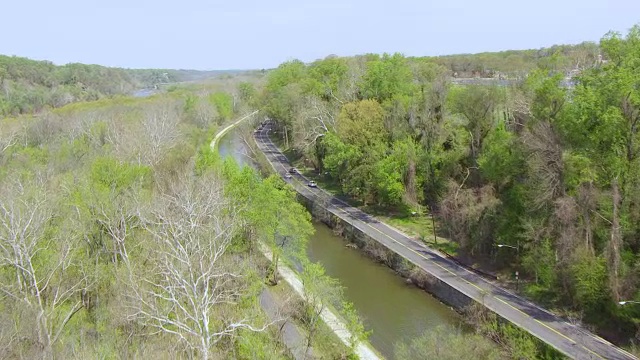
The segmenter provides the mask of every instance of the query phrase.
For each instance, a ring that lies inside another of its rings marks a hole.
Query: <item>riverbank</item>
[[[325,308],[320,315],[324,323],[337,337],[345,346],[350,347],[352,336],[343,321],[334,312],[329,309]],[[306,298],[303,286],[301,281],[294,271],[281,262],[277,266],[280,275],[299,297],[304,300]],[[376,360],[381,359],[371,347],[370,345],[360,342],[355,346],[354,351],[357,356],[362,360]],[[235,127],[245,120],[258,113],[258,110],[230,124],[217,133],[211,142],[210,147],[215,151],[219,140]],[[271,253],[267,246],[261,244],[260,249],[267,259],[272,259]],[[290,350],[294,353],[298,352],[295,347]]]

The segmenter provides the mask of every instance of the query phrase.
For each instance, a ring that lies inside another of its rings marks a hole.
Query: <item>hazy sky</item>
[[[586,40],[596,41],[610,29],[625,33],[633,25],[640,22],[640,0],[392,0],[326,0],[322,1],[284,0],[179,0],[0,0],[0,54],[25,56],[30,58],[50,60],[58,64],[73,62],[94,63],[111,66],[146,68],[236,69],[273,67],[284,61],[295,58],[310,61],[332,54],[347,55],[367,53],[398,52],[414,56],[535,48],[561,43],[576,43]]]

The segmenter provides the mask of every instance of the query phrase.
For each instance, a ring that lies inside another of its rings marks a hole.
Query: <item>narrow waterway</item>
[[[332,230],[322,223],[314,223],[315,233],[310,239],[307,251],[310,259],[323,265],[328,275],[338,279],[344,287],[345,298],[353,304],[363,318],[366,328],[372,331],[370,342],[375,349],[388,359],[393,359],[394,345],[399,342],[406,342],[439,325],[458,325],[459,319],[457,313],[422,290],[407,284],[403,279],[388,268],[371,260],[357,250],[345,247],[346,242],[341,238],[333,234]],[[232,156],[241,164],[250,164],[249,160],[244,156],[245,146],[236,132],[232,131],[219,142],[219,151],[224,156]]]
[[[314,223],[315,233],[310,240],[307,253],[311,260],[322,264],[329,276],[339,279],[344,288],[344,294],[347,300],[353,303],[364,321],[366,328],[373,331],[370,338],[371,345],[388,359],[393,359],[394,344],[398,342],[406,342],[439,325],[448,324],[458,324],[459,315],[422,290],[406,284],[405,280],[387,267],[375,262],[356,249],[346,248],[344,239],[333,234],[332,230],[322,223]]]
[[[222,157],[226,157],[230,156],[234,158],[240,165],[248,165],[252,166],[251,159],[246,156],[247,152],[247,148],[245,143],[242,140],[237,131],[232,130],[220,139],[218,145],[218,151]]]

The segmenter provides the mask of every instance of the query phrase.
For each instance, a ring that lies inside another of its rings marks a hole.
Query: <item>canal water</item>
[[[362,317],[367,330],[371,330],[370,342],[377,351],[388,359],[393,359],[394,345],[399,342],[407,342],[440,325],[458,325],[460,320],[458,314],[421,289],[407,284],[405,280],[388,268],[368,258],[359,251],[345,246],[346,242],[341,238],[333,234],[332,230],[322,223],[314,223],[315,233],[309,241],[307,252],[310,259],[323,265],[327,274],[339,280],[344,288],[345,299],[352,303]],[[219,151],[224,156],[232,156],[241,163],[248,165],[249,161],[244,155],[244,145],[235,132],[231,132],[219,142]]]

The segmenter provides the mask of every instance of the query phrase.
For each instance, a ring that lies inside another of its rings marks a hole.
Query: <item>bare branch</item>
[[[224,197],[217,179],[206,178],[196,181],[183,180],[161,197],[151,213],[143,223],[144,228],[152,235],[155,250],[152,257],[154,269],[152,276],[136,279],[131,285],[131,294],[128,306],[131,310],[129,318],[158,331],[176,336],[185,346],[198,351],[203,358],[208,358],[211,347],[223,337],[231,335],[238,330],[264,331],[269,324],[262,327],[254,327],[245,319],[227,322],[219,312],[226,306],[236,304],[245,290],[247,283],[238,266],[238,259],[233,259],[226,251],[236,233],[235,210]]]

